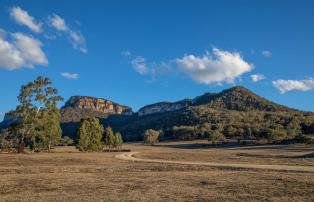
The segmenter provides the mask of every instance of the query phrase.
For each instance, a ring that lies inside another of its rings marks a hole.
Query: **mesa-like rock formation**
[[[132,115],[133,113],[131,108],[127,106],[121,105],[111,101],[105,99],[85,96],[72,96],[65,104],[61,109],[62,118],[62,122],[79,121],[83,118],[92,117],[104,118],[108,116],[109,115]]]

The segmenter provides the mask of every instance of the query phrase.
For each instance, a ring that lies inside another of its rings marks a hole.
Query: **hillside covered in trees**
[[[290,139],[300,134],[310,134],[314,133],[314,114],[311,112],[305,112],[280,105],[267,100],[255,94],[249,90],[243,87],[234,87],[218,93],[206,93],[193,99],[187,99],[174,103],[168,102],[158,103],[146,106],[139,110],[139,112],[130,114],[112,114],[106,117],[101,117],[101,123],[105,126],[109,126],[116,130],[121,132],[125,140],[142,140],[145,130],[150,129],[161,130],[163,131],[161,139],[184,139],[207,138],[209,130],[218,130],[227,137],[242,138],[263,138],[267,139],[271,138],[281,140]],[[62,122],[63,133],[71,136],[78,126],[78,122]]]
[[[92,118],[99,118],[102,125],[106,127],[112,127],[114,131],[120,132],[125,140],[130,141],[143,139],[143,135],[146,130],[151,129],[162,131],[159,139],[180,139],[184,140],[208,138],[212,131],[218,132],[229,138],[257,139],[290,140],[301,134],[314,134],[314,113],[289,108],[269,101],[257,95],[246,88],[237,86],[223,91],[219,93],[206,93],[193,99],[187,99],[173,103],[169,102],[163,102],[145,106],[135,113],[129,107],[112,102],[107,100],[81,96],[71,97],[61,109],[61,127],[63,132],[63,136],[69,136],[75,140],[78,139],[77,134],[81,119]],[[8,113],[1,127],[4,128],[16,121],[16,118]]]

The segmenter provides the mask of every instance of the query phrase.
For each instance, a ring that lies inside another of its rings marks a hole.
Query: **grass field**
[[[0,154],[0,201],[227,201],[314,201],[314,172],[287,172],[253,169],[231,169],[206,166],[124,161],[115,158],[116,153],[79,153],[72,147],[56,148],[55,153],[15,154]],[[134,156],[145,159],[158,159],[165,160],[230,163],[280,165],[293,165],[314,167],[314,146],[297,145],[291,146],[280,145],[216,147],[207,145],[206,142],[183,142],[161,143],[155,146],[145,146],[140,143],[123,146],[139,153]]]

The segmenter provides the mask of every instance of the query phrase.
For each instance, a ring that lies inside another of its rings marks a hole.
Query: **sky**
[[[175,101],[200,95],[206,92],[216,92],[238,85],[243,86],[268,99],[287,106],[308,111],[314,111],[313,101],[314,97],[314,1],[308,0],[279,0],[275,1],[243,0],[221,0],[217,1],[185,0],[125,1],[78,0],[74,1],[46,0],[37,1],[33,0],[0,0],[0,121],[6,112],[16,108],[20,86],[34,80],[39,75],[49,77],[66,101],[71,95],[84,95],[108,99],[132,107],[135,112],[145,105],[162,101]]]

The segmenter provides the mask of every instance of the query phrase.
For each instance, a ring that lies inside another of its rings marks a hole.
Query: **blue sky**
[[[55,0],[29,1],[0,0],[0,119],[1,120],[5,112],[15,108],[19,89],[22,84],[35,79],[39,75],[47,76],[51,78],[63,97],[67,99],[72,95],[85,95],[105,98],[129,106],[136,110],[145,105],[160,101],[173,101],[197,96],[207,92],[215,92],[237,85],[245,86],[263,97],[288,106],[305,110],[314,111],[314,78],[314,1],[229,1],[168,1],[164,0],[154,1],[68,1]]]

